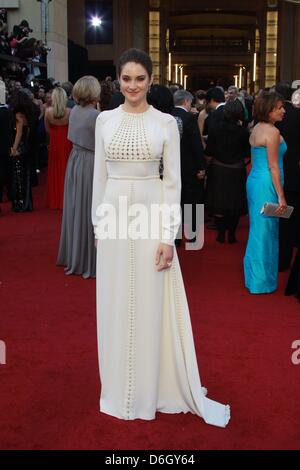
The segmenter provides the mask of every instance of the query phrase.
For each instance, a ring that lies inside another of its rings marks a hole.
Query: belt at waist
[[[73,149],[87,152],[94,153],[94,151],[90,149],[88,149],[77,144],[74,144],[73,142]]]
[[[117,175],[108,175],[108,179],[128,180],[145,180],[160,179],[160,176],[158,175],[137,176],[135,176]]]

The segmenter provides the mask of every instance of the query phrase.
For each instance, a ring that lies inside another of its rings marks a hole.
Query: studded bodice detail
[[[148,160],[152,160],[153,158],[151,154],[144,123],[143,114],[133,114],[124,112],[121,122],[116,132],[113,136],[107,148],[106,155],[108,160],[132,160],[134,161],[139,160],[143,161]]]

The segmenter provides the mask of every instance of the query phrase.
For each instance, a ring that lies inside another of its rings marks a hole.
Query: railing
[[[46,68],[47,66],[47,64],[43,62],[40,62],[34,61],[31,59],[25,60],[20,58],[16,56],[11,55],[3,54],[0,53],[0,61],[17,63],[19,64],[32,65],[38,67],[42,67]]]

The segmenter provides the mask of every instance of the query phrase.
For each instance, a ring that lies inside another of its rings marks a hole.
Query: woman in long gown
[[[50,209],[63,209],[64,187],[65,174],[67,163],[72,146],[71,142],[68,139],[68,127],[70,110],[67,106],[67,96],[65,91],[60,87],[56,87],[52,93],[52,106],[45,111],[45,128],[50,137],[48,161],[48,190],[47,195],[48,205]]]
[[[152,64],[148,54],[132,48],[121,56],[118,68],[122,93],[125,97],[125,103],[114,110],[101,113],[97,120],[92,212],[97,246],[97,306],[98,346],[101,383],[100,411],[125,420],[141,419],[150,420],[155,418],[156,411],[168,413],[191,412],[200,416],[209,424],[225,427],[230,417],[230,408],[207,398],[205,389],[201,386],[186,295],[174,242],[180,223],[180,151],[179,132],[174,118],[149,106],[146,100],[147,91],[152,81]],[[147,234],[148,223],[151,219],[151,230],[157,228],[152,217],[141,220],[145,210],[148,215],[155,204],[163,206],[161,229],[157,236]],[[159,177],[159,167],[162,156],[164,165],[163,181]],[[116,215],[116,220],[105,215],[106,211]],[[167,213],[171,205],[174,209],[168,218]],[[114,222],[119,233],[114,236]],[[137,221],[131,219],[139,214]]]
[[[91,215],[93,174],[94,164],[95,138],[95,126],[99,111],[95,108],[99,100],[100,92],[100,85],[97,79],[91,76],[85,76],[77,81],[73,89],[73,96],[77,103],[70,113],[68,139],[74,144],[68,161],[65,180],[63,216],[59,249],[57,264],[65,266],[66,275],[73,274],[82,275],[85,279],[96,276],[96,253]]]
[[[253,129],[250,140],[252,152],[252,168],[247,180],[247,192],[250,223],[250,229],[248,242],[244,260],[245,285],[251,294],[271,293],[277,289],[278,281],[279,235],[279,219],[275,217],[268,217],[260,213],[264,203],[279,203],[277,211],[279,217],[286,209],[286,202],[283,189],[283,158],[287,147],[278,130],[274,124],[284,118],[285,111],[283,105],[283,98],[276,93],[263,92],[257,99],[255,105],[255,113],[258,123]]]
[[[16,125],[16,131],[13,145],[11,150],[12,164],[12,207],[15,212],[28,212],[33,210],[31,171],[34,162],[36,139],[37,141],[38,117],[38,110],[27,94],[22,91],[18,91],[14,97],[12,103],[13,112],[15,117]]]

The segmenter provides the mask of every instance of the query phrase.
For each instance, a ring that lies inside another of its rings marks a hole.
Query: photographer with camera
[[[29,33],[32,33],[33,31],[29,26],[28,20],[22,20],[20,24],[14,26],[12,35],[10,39],[10,44],[13,50],[14,50],[14,54],[20,58],[32,58],[35,54],[35,50],[37,46],[37,40],[34,38],[29,38]]]

